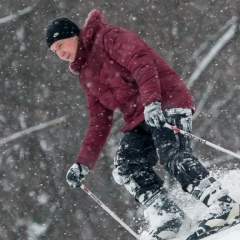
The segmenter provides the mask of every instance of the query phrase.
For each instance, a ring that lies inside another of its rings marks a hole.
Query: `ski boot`
[[[216,181],[212,176],[200,182],[201,183],[196,186],[191,185],[186,189],[193,194],[192,195],[204,203],[209,209],[209,213],[205,216],[203,220],[199,222],[197,229],[191,236],[186,239],[191,240],[201,239],[208,236],[218,232],[219,231],[237,224],[240,222],[240,205],[236,202],[228,195],[228,191],[222,189],[220,183]]]
[[[143,231],[141,235],[140,240],[167,240],[175,238],[180,229],[189,229],[190,224],[190,220],[182,210],[171,200],[166,196],[166,192],[164,191],[165,195],[161,190],[161,193],[156,195],[146,202],[147,208],[144,212],[144,218],[148,220],[149,227],[148,231]]]

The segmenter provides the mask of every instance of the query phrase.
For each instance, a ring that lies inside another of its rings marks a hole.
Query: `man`
[[[149,222],[149,230],[141,234],[141,239],[173,239],[189,219],[186,215],[169,197],[163,181],[152,168],[158,163],[163,164],[164,169],[180,183],[183,190],[190,193],[212,209],[209,217],[201,221],[193,237],[201,238],[217,231],[225,225],[230,225],[239,221],[239,205],[230,198],[227,192],[222,190],[219,183],[213,178],[192,153],[189,137],[174,132],[163,126],[166,122],[186,131],[191,132],[194,107],[191,95],[184,83],[175,71],[155,52],[143,41],[133,33],[126,29],[104,23],[102,14],[96,10],[92,10],[89,14],[83,27],[79,29],[77,25],[67,18],[58,18],[53,20],[46,29],[46,41],[49,48],[57,54],[60,59],[70,62],[70,70],[79,76],[79,81],[86,94],[89,118],[89,126],[76,161],[66,174],[67,182],[72,188],[79,187],[87,174],[95,165],[111,129],[114,109],[119,109],[123,114],[125,124],[122,129],[123,135],[114,161],[116,168],[113,172],[114,179],[118,183],[125,186],[135,199],[146,206],[144,214]],[[152,218],[153,212],[158,217],[156,226],[156,217]]]

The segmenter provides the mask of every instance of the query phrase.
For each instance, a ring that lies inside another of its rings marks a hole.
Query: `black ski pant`
[[[187,187],[190,184],[196,184],[209,175],[208,171],[204,167],[192,153],[192,150],[190,146],[190,138],[184,135],[174,132],[170,129],[163,127],[159,129],[150,126],[143,122],[133,130],[124,132],[114,161],[116,168],[113,172],[113,175],[116,182],[120,184],[124,184],[128,191],[133,194],[136,200],[143,203],[145,202],[157,193],[163,188],[164,181],[157,175],[153,168],[158,163],[163,164],[164,169],[180,183],[185,192]],[[168,123],[176,126],[184,131],[191,132],[192,126],[192,114],[190,109],[185,109],[177,108],[164,111],[164,114]]]

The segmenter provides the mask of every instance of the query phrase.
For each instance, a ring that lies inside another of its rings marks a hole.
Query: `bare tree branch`
[[[41,130],[53,125],[60,123],[66,120],[66,116],[64,116],[59,118],[43,123],[42,123],[36,126],[32,127],[29,128],[19,132],[17,132],[7,137],[0,140],[0,146],[1,146],[9,142],[17,139],[24,136],[29,134],[33,132]]]
[[[193,121],[197,118],[202,111],[202,110],[207,102],[208,98],[209,98],[210,94],[214,87],[216,83],[217,82],[211,83],[211,81],[208,85],[207,83],[206,89],[203,94],[201,100],[200,100],[195,112],[192,118]]]
[[[221,113],[220,109],[224,109],[226,105],[227,105],[234,100],[234,98],[236,95],[240,90],[240,88],[238,87],[235,89],[230,93],[222,100],[216,102],[209,111],[210,114],[212,114],[212,116],[210,120],[201,127],[199,131],[200,135],[199,137],[201,137],[205,135],[208,131],[209,128],[212,124],[218,118]],[[194,141],[193,143],[192,141],[192,147],[194,148],[198,142]]]
[[[30,6],[22,10],[19,10],[16,14],[12,14],[6,17],[0,18],[0,24],[2,24],[13,20],[19,17],[20,16],[24,15],[32,11],[34,7],[30,7]]]
[[[194,52],[191,58],[190,58],[186,61],[187,63],[182,72],[181,75],[183,78],[184,79],[188,78],[186,77],[191,68],[192,64],[197,63],[195,64],[199,64],[201,62],[200,59],[200,55],[204,53],[209,47],[213,45],[213,43],[217,41],[232,25],[233,23],[237,21],[237,17],[235,16],[234,16],[223,26],[218,30],[218,32],[213,35],[207,38],[205,42],[201,44],[201,46],[197,49]]]
[[[238,26],[238,20],[237,18],[233,18],[233,21],[231,26],[219,39],[216,43],[210,50],[202,60],[199,64],[196,69],[189,78],[187,82],[188,88],[191,88],[195,82],[210,64],[216,57],[219,53],[229,42],[232,38],[236,35]]]

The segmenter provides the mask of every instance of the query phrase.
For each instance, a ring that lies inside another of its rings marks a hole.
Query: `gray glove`
[[[74,163],[70,168],[67,173],[66,178],[67,183],[69,184],[71,188],[79,187],[81,186],[81,182],[85,179],[85,177],[89,172],[89,168],[86,166],[82,164],[80,164]]]
[[[152,103],[146,106],[145,105],[144,112],[145,122],[151,126],[154,127],[159,128],[165,124],[166,122],[166,120],[162,112],[161,107],[161,103],[157,101],[156,102],[152,102]]]

